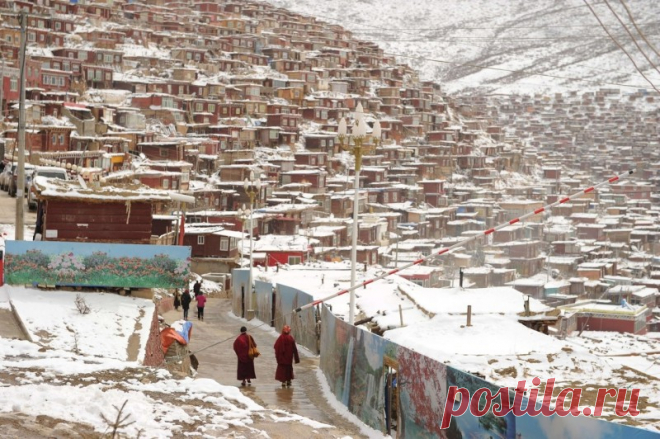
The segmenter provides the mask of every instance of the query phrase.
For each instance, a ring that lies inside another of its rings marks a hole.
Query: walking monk
[[[291,328],[287,324],[283,328],[282,333],[276,341],[274,346],[277,365],[275,379],[281,382],[283,387],[290,387],[294,377],[292,364],[294,359],[297,365],[300,361],[295,339],[290,334]]]
[[[251,335],[247,334],[247,328],[243,326],[240,329],[241,334],[236,338],[233,347],[238,359],[237,374],[237,379],[242,381],[240,386],[246,386],[246,380],[249,386],[251,383],[251,379],[256,379],[256,375],[254,367],[254,360],[248,354],[250,341],[256,348],[254,340]]]

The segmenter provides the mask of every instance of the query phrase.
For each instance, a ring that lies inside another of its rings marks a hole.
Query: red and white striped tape
[[[302,306],[294,310],[296,313],[350,292],[392,275],[430,259],[443,255],[474,240],[480,239],[501,229],[519,222],[533,215],[537,215],[558,205],[563,204],[572,199],[591,192],[600,186],[614,183],[623,177],[633,174],[635,170],[630,170],[600,183],[582,190],[548,205],[535,210],[519,217],[503,223],[493,228],[488,229],[481,234],[470,237],[458,242],[450,247],[444,248],[437,252],[414,261],[403,266],[389,271],[374,278],[365,281],[321,299],[312,302]]]

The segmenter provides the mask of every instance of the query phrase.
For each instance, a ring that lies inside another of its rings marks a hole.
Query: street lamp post
[[[259,177],[255,178],[254,172],[251,170],[249,178],[244,180],[244,189],[250,200],[250,208],[246,209],[244,205],[243,208],[242,213],[249,218],[249,250],[250,254],[249,259],[248,294],[248,316],[251,316],[253,311],[253,290],[252,286],[253,280],[252,272],[253,262],[253,225],[254,203],[261,190],[262,183]],[[241,214],[241,210],[239,208],[239,215]]]
[[[363,154],[371,152],[373,147],[375,147],[380,139],[381,133],[380,123],[377,120],[373,125],[372,136],[376,145],[364,144],[367,137],[367,125],[364,119],[364,114],[362,105],[358,103],[354,116],[354,124],[351,135],[347,135],[347,124],[345,119],[341,118],[338,125],[338,139],[342,149],[350,152],[355,157],[354,172],[354,194],[353,213],[352,236],[351,261],[351,287],[356,286],[357,244],[357,240],[359,232],[358,221],[359,199],[359,180]],[[350,293],[349,323],[354,325],[355,317],[355,291],[353,288]]]

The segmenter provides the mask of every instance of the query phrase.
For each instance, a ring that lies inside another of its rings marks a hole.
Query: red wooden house
[[[56,241],[109,242],[119,243],[150,244],[152,229],[152,213],[157,205],[170,204],[170,196],[165,192],[142,188],[137,190],[126,187],[119,187],[91,182],[86,190],[76,181],[68,181],[38,177],[33,183],[33,189],[39,202],[36,228],[43,240]]]

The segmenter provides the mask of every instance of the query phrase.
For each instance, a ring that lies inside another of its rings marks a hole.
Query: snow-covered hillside
[[[491,91],[503,93],[575,89],[588,89],[625,84],[648,89],[652,89],[627,57],[610,39],[582,0],[346,0],[323,2],[316,0],[266,0],[271,4],[342,26],[354,32],[356,37],[376,42],[389,54],[400,56],[399,60],[407,62],[421,71],[422,78],[440,81],[448,92],[484,87]],[[605,3],[588,0],[607,28],[632,56],[639,67],[656,86],[660,88],[660,75],[640,53],[629,36]],[[653,45],[660,48],[660,8],[655,0],[627,0],[626,4],[639,27]],[[637,38],[653,64],[659,65],[660,59],[637,35],[626,11],[619,0],[608,2]],[[533,73],[588,80],[579,81],[538,76]],[[482,69],[474,66],[485,66],[517,72]],[[634,87],[622,90],[636,91]]]

